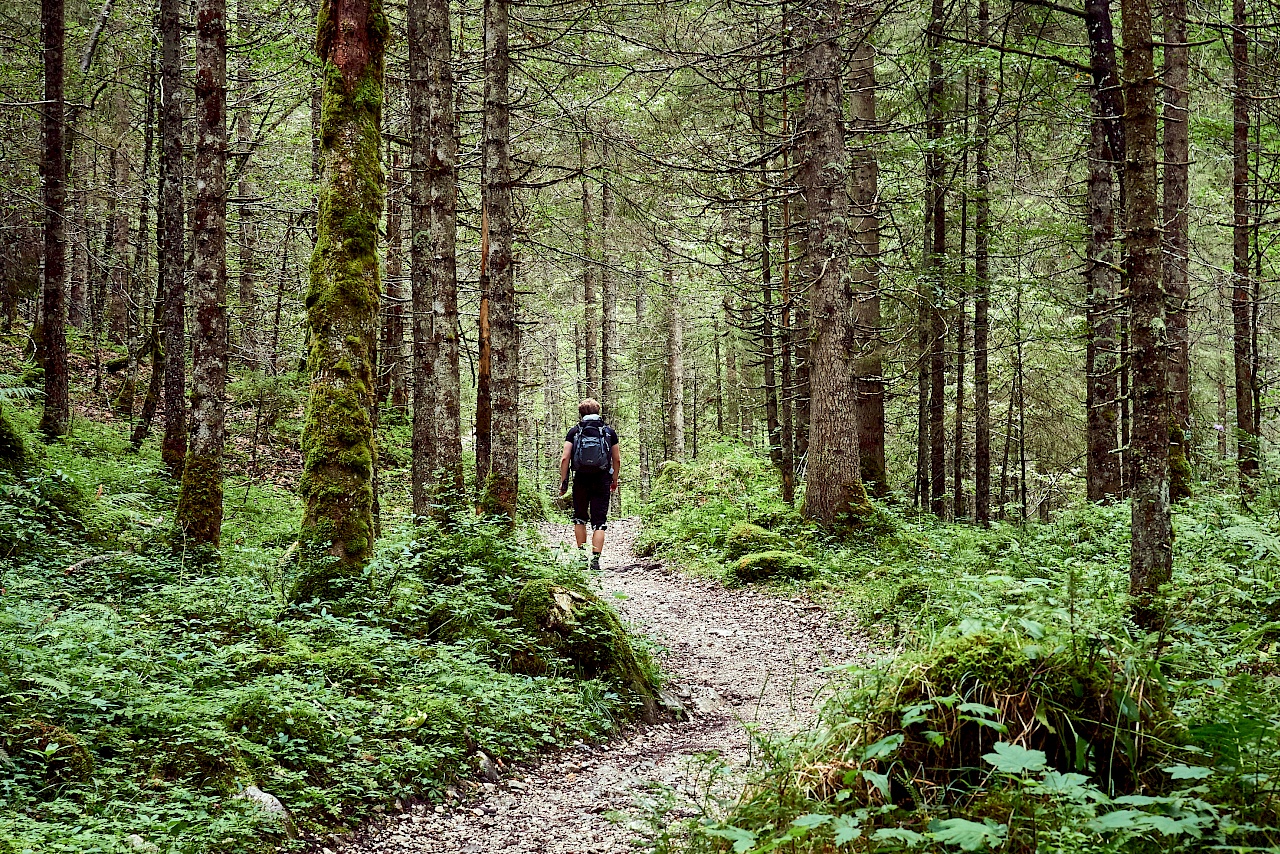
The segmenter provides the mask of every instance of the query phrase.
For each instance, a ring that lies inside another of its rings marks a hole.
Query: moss
[[[724,547],[727,558],[735,560],[749,554],[777,550],[781,549],[785,544],[783,537],[760,526],[746,521],[734,524],[726,534]]]
[[[1193,472],[1187,454],[1187,433],[1175,423],[1170,430],[1169,462],[1170,476],[1170,499],[1176,502],[1188,499],[1193,496],[1192,487]]]
[[[253,778],[249,765],[235,736],[213,722],[179,718],[175,716],[164,729],[154,731],[154,738],[162,741],[165,750],[158,752],[150,751],[139,759],[149,763],[152,776],[168,781],[180,781],[224,794],[234,793]]]
[[[181,489],[176,514],[177,525],[187,541],[204,545],[216,550],[219,546],[223,511],[224,486],[222,460],[220,455],[209,455],[188,453],[183,470]]]
[[[59,726],[35,720],[27,720],[18,723],[9,731],[5,740],[8,751],[25,764],[35,764],[39,767],[33,770],[50,785],[86,784],[91,778],[94,764],[92,756],[76,735]]]
[[[0,408],[0,471],[6,471],[13,474],[19,474],[23,472],[29,463],[28,453],[23,438]]]
[[[755,582],[773,578],[802,579],[811,578],[817,571],[810,559],[793,552],[774,550],[744,555],[732,566],[730,572],[735,579],[742,582]]]
[[[652,668],[646,668],[632,647],[626,633],[614,611],[594,594],[584,590],[571,588],[547,579],[536,579],[527,583],[518,594],[513,609],[513,617],[518,625],[556,658],[567,660],[586,678],[602,678],[626,693],[641,706],[642,714],[649,720],[656,712],[655,693],[657,688],[650,675]],[[549,663],[535,654],[529,656],[532,668],[545,672]],[[520,662],[513,658],[513,667]]]
[[[320,755],[325,753],[331,740],[332,726],[313,704],[289,697],[273,685],[251,689],[237,698],[229,707],[225,719],[227,729],[250,742],[270,748],[276,748],[287,742],[306,745],[309,753]],[[296,749],[291,747],[290,754],[297,754]]]

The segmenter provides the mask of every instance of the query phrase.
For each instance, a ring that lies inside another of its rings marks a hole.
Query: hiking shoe
[[[590,567],[592,571],[599,572],[601,568],[600,563],[601,555],[598,553],[593,553],[590,562]]]

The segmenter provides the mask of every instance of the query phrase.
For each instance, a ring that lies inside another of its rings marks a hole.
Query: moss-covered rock
[[[781,550],[786,543],[783,537],[759,525],[743,521],[733,525],[726,534],[724,547],[727,558],[734,560],[749,554]]]
[[[615,612],[604,602],[589,591],[572,588],[542,577],[528,582],[517,596],[513,610],[516,623],[554,657],[569,661],[585,678],[602,678],[627,694],[638,704],[642,717],[649,722],[656,718],[656,686],[644,661],[633,648]],[[511,662],[523,672],[545,671],[551,663],[532,652]]]
[[[15,474],[22,472],[26,467],[28,463],[27,451],[21,435],[12,424],[1,409],[0,411],[0,470]]]
[[[740,582],[756,582],[774,578],[799,579],[811,578],[817,572],[814,564],[808,558],[793,552],[773,550],[748,554],[739,559],[730,569],[731,575]]]
[[[28,766],[37,765],[32,770],[51,785],[62,785],[84,783],[90,780],[93,768],[93,757],[76,735],[59,726],[35,720],[26,720],[15,724],[5,739],[8,752]]]

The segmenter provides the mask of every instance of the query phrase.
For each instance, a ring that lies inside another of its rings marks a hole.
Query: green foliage
[[[724,550],[726,557],[732,560],[740,558],[747,554],[780,549],[785,542],[783,537],[758,525],[745,521],[734,524],[726,534]]]
[[[585,591],[585,569],[558,563],[531,532],[490,524],[468,512],[416,528],[390,528],[363,573],[344,592],[349,607],[340,615],[322,605],[290,604],[286,595],[296,584],[296,496],[265,484],[228,483],[222,564],[199,567],[166,543],[176,491],[149,445],[139,457],[127,452],[127,439],[106,428],[82,424],[66,443],[46,446],[28,432],[33,413],[18,412],[14,422],[32,447],[32,463],[22,480],[7,480],[0,495],[0,531],[22,536],[4,547],[0,624],[0,851],[119,852],[126,836],[136,833],[163,852],[260,852],[291,847],[283,825],[235,794],[252,784],[280,798],[304,835],[353,826],[411,796],[441,797],[446,784],[466,774],[477,749],[510,761],[579,739],[603,738],[642,708],[610,666],[580,667],[512,616],[519,592],[540,579]],[[581,620],[586,637],[607,629],[611,656],[629,656],[648,685],[656,680],[649,657],[633,649],[616,616],[597,598]],[[549,667],[537,676],[518,666],[522,656],[539,655]]]
[[[743,582],[756,582],[775,578],[790,579],[805,579],[813,576],[816,570],[812,562],[808,558],[791,552],[775,550],[745,555],[732,565],[731,571],[732,577]]]

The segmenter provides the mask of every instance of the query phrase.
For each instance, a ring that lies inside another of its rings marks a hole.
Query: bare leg
[[[586,526],[583,524],[575,524],[574,531],[576,544],[578,548],[582,548],[586,542]]]
[[[594,554],[600,554],[603,550],[607,531],[598,529],[593,531],[592,538],[592,550]]]

